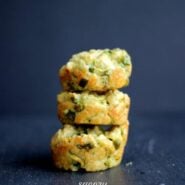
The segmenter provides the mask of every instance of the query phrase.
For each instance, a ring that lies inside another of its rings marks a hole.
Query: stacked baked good
[[[127,86],[129,83],[129,79],[132,70],[132,66],[130,57],[126,51],[118,48],[114,49],[92,50],[81,52],[73,55],[69,62],[60,69],[59,74],[64,91],[57,96],[58,107],[57,108],[59,120],[63,123],[63,128],[59,129],[56,134],[52,138],[51,143],[51,147],[53,159],[56,166],[61,169],[76,171],[80,169],[84,169],[87,171],[95,171],[104,170],[116,166],[121,162],[125,146],[127,141],[129,124],[128,117],[130,105],[130,99],[128,95],[123,93],[117,89]]]

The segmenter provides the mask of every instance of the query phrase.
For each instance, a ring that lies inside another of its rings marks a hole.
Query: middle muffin
[[[105,125],[122,125],[127,122],[130,104],[130,99],[128,95],[121,92],[121,91],[116,90],[112,90],[105,93],[85,92],[78,93],[76,92],[64,92],[60,93],[57,97],[58,109],[58,116],[61,121],[65,124],[82,124]]]

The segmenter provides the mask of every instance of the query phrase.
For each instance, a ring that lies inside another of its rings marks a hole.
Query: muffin
[[[56,134],[53,137],[51,141],[51,149],[54,163],[58,168],[66,170],[76,171],[80,169],[83,169],[90,172],[104,170],[118,165],[121,161],[124,150],[127,140],[128,132],[128,128],[129,122],[127,121],[124,125],[120,126],[112,126],[107,130],[99,126],[90,126],[84,125],[82,126],[65,124],[63,128],[58,130]]]
[[[64,90],[71,91],[86,91],[84,90],[93,91],[99,91],[101,92],[121,88],[127,86],[129,83],[129,78],[131,74],[132,68],[131,59],[128,53],[124,50],[117,48],[112,50],[108,49],[96,49],[98,50],[93,49],[88,51],[81,52],[74,55],[72,57],[67,64],[62,67],[59,71],[60,80],[63,86]]]
[[[100,94],[93,92],[83,92],[79,93],[75,92],[64,92],[60,93],[57,97],[57,102],[58,106],[57,110],[59,119],[62,123],[67,124],[82,124],[105,125],[123,125],[126,121],[127,123],[130,104],[130,99],[128,95],[121,92],[121,91],[116,90],[112,90],[105,93]]]

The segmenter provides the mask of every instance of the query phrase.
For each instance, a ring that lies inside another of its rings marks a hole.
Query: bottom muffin
[[[113,126],[110,128],[106,128],[99,126],[80,126],[65,124],[63,128],[58,130],[56,134],[52,137],[51,144],[51,148],[54,164],[59,168],[66,170],[76,171],[80,169],[83,169],[90,172],[104,170],[118,165],[121,161],[125,146],[127,141],[129,122],[127,121],[124,125],[118,126]]]

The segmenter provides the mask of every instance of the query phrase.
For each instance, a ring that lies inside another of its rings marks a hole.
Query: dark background
[[[42,184],[61,185],[76,185],[80,182],[106,182],[110,185],[185,185],[185,140],[184,136],[185,130],[185,0],[69,0],[0,0],[0,185],[38,185]],[[131,96],[132,104],[131,108],[129,137],[123,161],[118,167],[99,173],[73,173],[57,170],[52,163],[49,145],[51,137],[61,126],[56,115],[56,96],[61,90],[58,75],[59,68],[68,61],[73,53],[94,48],[114,48],[116,47],[124,48],[132,55],[133,71],[130,86],[122,90]]]
[[[0,1],[0,87],[0,114],[49,114],[54,115],[56,111],[56,95],[61,89],[58,78],[58,71],[61,66],[66,63],[73,53],[94,48],[113,48],[117,47],[124,48],[129,52],[132,57],[133,63],[133,72],[130,86],[124,90],[128,92],[132,99],[132,111],[181,111],[185,110],[185,18],[185,1],[181,0],[175,1],[171,0],[159,0],[155,1],[149,0],[134,1],[130,0],[97,0],[89,1],[85,0],[77,1],[65,0],[43,1],[8,0],[4,1]]]

